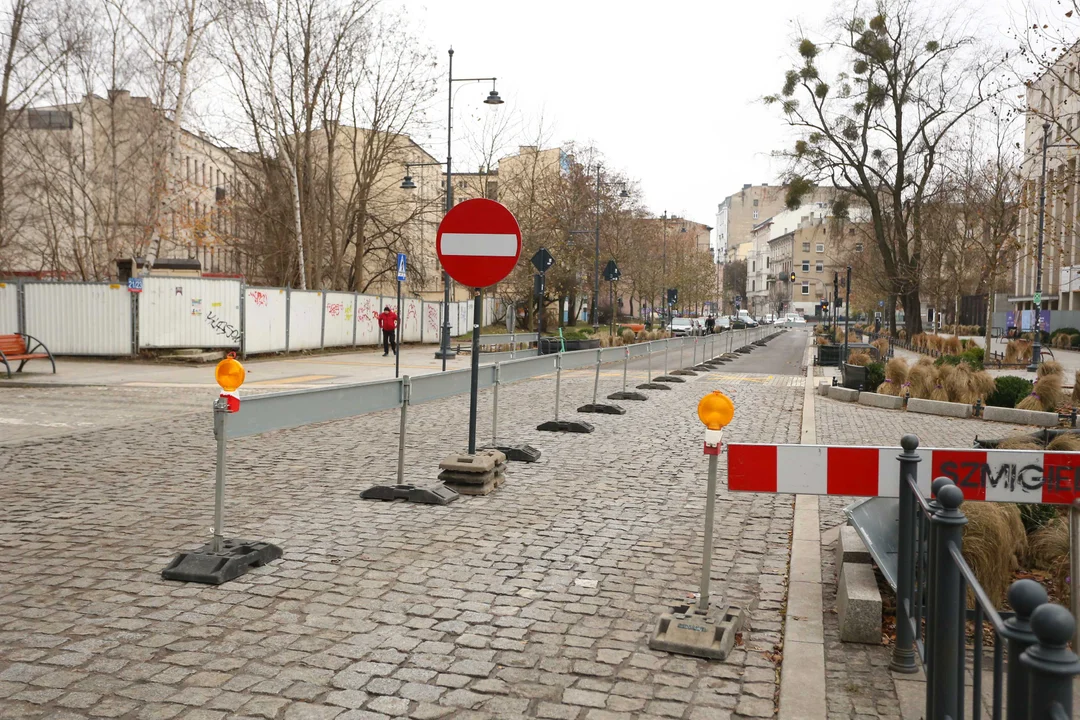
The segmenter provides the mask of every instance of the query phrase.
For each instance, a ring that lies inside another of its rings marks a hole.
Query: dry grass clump
[[[1006,346],[1005,361],[1008,364],[1015,364],[1030,361],[1032,352],[1032,344],[1031,340],[1017,339],[1008,341]]]
[[[864,351],[857,350],[850,352],[847,360],[847,364],[855,366],[865,366],[870,364],[874,361],[870,354]]]
[[[931,395],[936,384],[936,374],[935,369],[931,363],[923,363],[920,359],[910,370],[908,376],[908,388],[910,393],[910,397],[920,399],[931,399]]]
[[[1014,504],[982,502],[973,502],[963,504],[963,511],[969,522],[964,528],[963,555],[989,597],[996,607],[1000,605],[1016,571],[1020,566],[1020,561],[1028,554],[1028,541],[1018,507]],[[973,607],[972,596],[969,591],[968,601],[969,607]]]
[[[942,339],[942,347],[945,354],[958,355],[962,352],[962,346],[959,338],[955,336],[950,336]]]
[[[1074,383],[1071,395],[1071,400],[1073,405],[1076,406],[1080,405],[1080,370],[1075,372]]]
[[[938,335],[927,335],[927,341],[930,351],[937,354],[943,354],[944,338]]]
[[[996,388],[995,379],[987,371],[984,370],[973,373],[972,384],[977,397],[985,404],[988,397],[995,392]]]
[[[1051,343],[1052,347],[1062,349],[1067,349],[1072,347],[1072,336],[1067,333],[1060,333],[1051,338]]]
[[[624,345],[632,344],[636,342],[636,335],[633,330],[628,328],[624,328],[621,333],[621,337]]]
[[[1048,451],[1065,452],[1080,452],[1080,435],[1072,434],[1063,434],[1056,437],[1045,446]]]
[[[827,337],[821,336],[816,337],[816,344],[821,346],[828,345],[829,341]]]
[[[998,442],[997,449],[1008,450],[1042,450],[1043,448],[1039,443],[1030,436],[1022,435],[1013,435],[1005,438]]]
[[[1067,517],[1057,517],[1030,535],[1028,556],[1037,569],[1049,572],[1055,584],[1061,591],[1063,595],[1060,601],[1068,607],[1071,587],[1066,581],[1069,573],[1069,559],[1070,545],[1068,521]]]
[[[946,383],[955,369],[955,366],[944,364],[935,368],[935,379],[934,386],[929,399],[937,401],[949,401],[949,397],[946,388]]]
[[[888,340],[884,338],[878,338],[871,343],[872,346],[878,350],[879,358],[885,358],[888,352],[889,344]]]
[[[1043,376],[1035,381],[1032,393],[1017,404],[1018,409],[1052,412],[1064,404],[1065,396],[1062,387],[1062,376],[1057,374]]]
[[[974,374],[970,366],[964,362],[956,366],[943,384],[950,402],[973,404],[975,400],[972,387],[972,379]]]
[[[1041,378],[1050,375],[1060,375],[1064,379],[1064,368],[1061,363],[1052,360],[1050,361],[1046,361],[1041,363],[1037,370],[1036,377]]]
[[[879,394],[894,396],[902,396],[902,390],[901,389],[906,382],[908,374],[908,368],[905,360],[898,357],[894,357],[886,363],[885,381],[879,385],[876,391]]]

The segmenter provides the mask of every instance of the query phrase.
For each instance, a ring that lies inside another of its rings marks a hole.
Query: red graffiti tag
[[[268,296],[264,292],[258,291],[250,291],[249,294],[250,297],[256,306],[267,306],[268,302]]]
[[[327,304],[326,308],[328,313],[332,317],[338,317],[341,313],[344,307],[344,303],[333,303],[331,304]]]

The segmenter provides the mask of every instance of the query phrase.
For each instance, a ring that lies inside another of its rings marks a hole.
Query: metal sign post
[[[554,263],[554,259],[546,248],[541,247],[531,258],[531,262],[538,272],[536,276],[535,290],[537,297],[537,355],[542,355],[542,340],[544,313],[544,297],[546,290],[546,272]]]
[[[397,272],[396,276],[397,280],[397,306],[396,311],[398,320],[395,330],[395,340],[396,344],[395,355],[395,378],[399,377],[400,367],[400,352],[402,341],[403,330],[402,313],[402,283],[406,278],[406,253],[398,253],[397,258]]]

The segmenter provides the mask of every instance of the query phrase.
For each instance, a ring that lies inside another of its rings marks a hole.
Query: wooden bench
[[[36,359],[50,359],[54,375],[56,371],[55,361],[51,353],[42,342],[31,336],[22,334],[13,334],[9,335],[0,335],[0,360],[6,368],[8,377],[12,378],[11,362],[21,361],[15,372],[21,372],[26,362]],[[31,348],[30,343],[35,343]],[[41,349],[45,352],[37,352]]]

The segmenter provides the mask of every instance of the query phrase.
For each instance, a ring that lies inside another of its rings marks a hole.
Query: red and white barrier
[[[900,447],[728,444],[728,489],[732,491],[822,495],[898,497]],[[1002,450],[918,448],[918,487],[925,497],[929,497],[932,478],[949,477],[963,492],[966,500],[1023,503],[1069,504],[1080,495],[1080,453]]]

